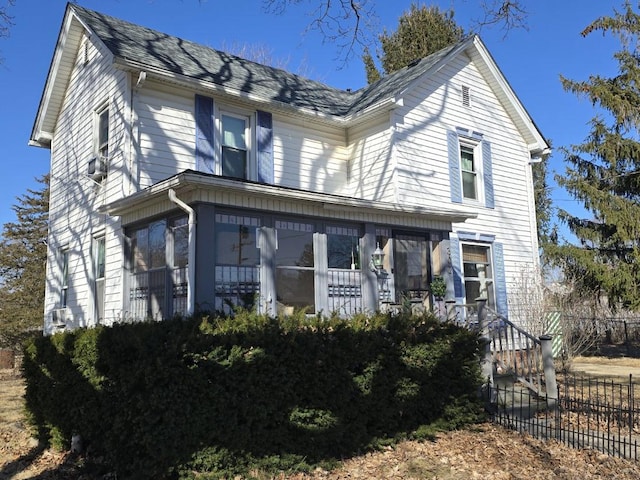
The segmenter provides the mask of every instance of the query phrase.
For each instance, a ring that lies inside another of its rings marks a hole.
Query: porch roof
[[[213,175],[191,170],[186,170],[127,197],[105,204],[100,210],[110,215],[123,217],[123,225],[174,209],[177,207],[168,199],[168,192],[173,189],[181,200],[189,204],[204,202],[232,207],[265,211],[359,221],[369,220],[373,222],[403,226],[420,226],[421,220],[435,222],[443,229],[450,230],[450,224],[461,222],[477,217],[477,212],[454,205],[428,207],[360,199],[344,196],[313,192],[287,187],[277,186]]]

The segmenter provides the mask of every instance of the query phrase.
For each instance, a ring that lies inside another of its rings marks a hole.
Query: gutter
[[[260,184],[252,182],[240,182],[226,178],[203,174],[191,170],[187,170],[125,198],[117,200],[102,207],[100,211],[112,215],[122,215],[132,209],[137,209],[146,202],[154,203],[166,195],[169,189],[183,189],[187,190],[210,189],[223,190],[250,196],[297,202],[304,201],[319,205],[326,211],[354,211],[396,216],[400,215],[419,216],[426,216],[439,220],[455,223],[478,217],[477,211],[465,209],[454,205],[425,207],[414,205],[400,204],[367,200],[328,194],[323,194],[291,188]]]
[[[196,246],[196,228],[195,213],[194,209],[178,198],[174,189],[168,189],[168,195],[170,200],[177,205],[187,213],[188,213],[188,274],[187,297],[187,315],[192,316],[195,310],[195,280]]]

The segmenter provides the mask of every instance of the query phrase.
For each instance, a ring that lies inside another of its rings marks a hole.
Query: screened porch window
[[[174,219],[156,221],[135,230],[129,236],[130,244],[132,272],[130,280],[130,293],[129,297],[131,314],[136,319],[150,318],[156,320],[161,320],[176,315],[182,315],[187,313],[188,243],[188,229],[186,216]]]
[[[251,309],[255,303],[260,291],[259,286],[259,270],[260,258],[257,246],[257,230],[261,223],[259,218],[255,217],[238,215],[216,214],[215,219],[215,306],[216,310],[230,314],[235,306]]]
[[[295,308],[306,308],[308,313],[315,313],[315,285],[314,262],[314,225],[309,223],[290,221],[283,221],[277,220],[275,224],[278,241],[278,248],[276,252],[276,287],[278,307],[278,313],[291,314]]]
[[[326,229],[327,245],[328,280],[328,307],[330,312],[349,316],[362,310],[362,287],[360,244],[360,232],[358,228],[349,226],[328,225]]]

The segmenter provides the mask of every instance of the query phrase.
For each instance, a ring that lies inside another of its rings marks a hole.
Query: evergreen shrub
[[[413,317],[408,314],[357,316],[351,320],[311,318],[301,315],[275,319],[241,310],[232,317],[212,316],[81,329],[33,339],[26,345],[23,367],[27,385],[26,396],[29,417],[41,440],[60,448],[68,448],[72,435],[81,435],[90,452],[105,459],[121,478],[227,478],[257,472],[308,471],[404,438],[428,436],[435,429],[455,428],[478,419],[482,410],[476,394],[481,381],[479,363],[480,343],[477,334],[429,316]]]

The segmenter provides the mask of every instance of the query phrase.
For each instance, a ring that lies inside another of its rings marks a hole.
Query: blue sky
[[[591,74],[614,75],[617,65],[611,58],[618,45],[613,39],[597,34],[582,39],[579,32],[598,16],[613,14],[613,8],[621,8],[623,0],[525,0],[529,10],[528,30],[513,30],[507,36],[498,28],[483,29],[480,34],[503,73],[545,137],[551,139],[554,148],[582,142],[588,133],[588,123],[596,112],[588,102],[562,90],[559,75],[578,80],[585,79]],[[346,64],[337,59],[339,52],[336,45],[325,41],[317,32],[307,31],[311,13],[310,2],[301,2],[281,15],[265,13],[262,0],[238,0],[231,2],[220,0],[79,0],[80,5],[170,34],[217,48],[242,44],[259,45],[269,50],[273,59],[286,59],[289,70],[305,74],[335,87],[357,89],[367,84],[362,63],[357,57]],[[4,171],[0,178],[0,225],[16,219],[12,209],[17,197],[40,186],[34,179],[49,171],[49,151],[27,145],[66,5],[65,0],[16,0],[16,5],[9,10],[15,20],[9,38],[0,40],[0,120],[0,150]],[[409,8],[410,0],[375,0],[379,29],[395,30],[400,14]],[[480,0],[443,0],[424,3],[455,9],[455,20],[466,29],[471,20],[480,16]],[[580,213],[579,205],[564,192],[554,187],[552,196],[555,206]],[[564,171],[562,155],[555,150],[550,163],[551,174]]]

